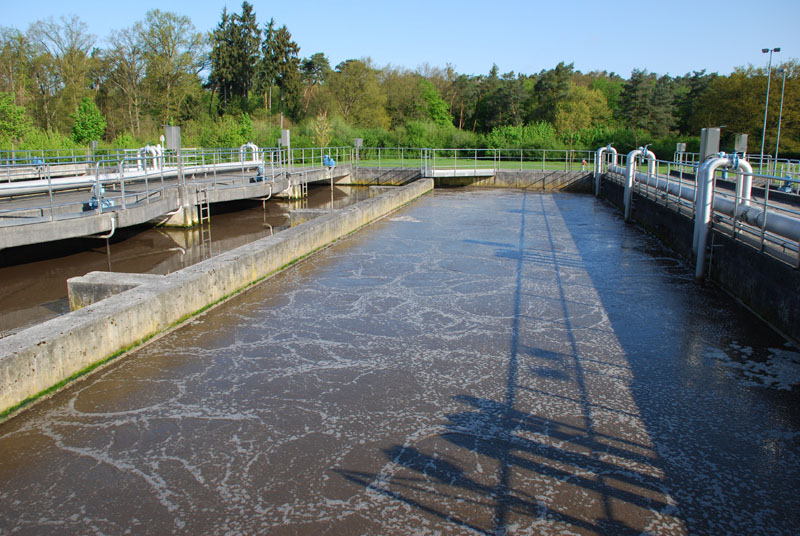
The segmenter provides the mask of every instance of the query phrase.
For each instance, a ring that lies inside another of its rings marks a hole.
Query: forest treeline
[[[424,65],[414,70],[396,66],[376,66],[369,58],[351,59],[332,66],[323,51],[305,55],[287,27],[273,20],[258,22],[252,5],[244,1],[239,12],[222,11],[216,28],[199,33],[188,16],[156,9],[147,12],[142,20],[99,40],[78,16],[41,20],[25,30],[0,26],[0,149],[82,147],[96,139],[104,146],[135,147],[157,142],[165,124],[181,125],[184,147],[238,146],[250,140],[261,146],[275,146],[281,125],[292,130],[292,146],[349,146],[359,136],[367,146],[549,148],[593,149],[611,142],[621,151],[649,142],[659,155],[671,156],[677,141],[688,141],[690,150],[697,150],[700,128],[723,125],[723,147],[730,146],[735,133],[749,133],[749,152],[759,152],[767,84],[766,68],[742,67],[727,75],[697,71],[680,76],[660,75],[637,68],[627,78],[606,70],[583,73],[565,62],[535,74],[501,73],[494,64],[486,75],[459,74],[453,68]],[[781,156],[800,156],[800,84],[796,59],[778,65],[786,71],[772,71],[766,151],[774,154],[781,92],[785,78],[780,145]]]

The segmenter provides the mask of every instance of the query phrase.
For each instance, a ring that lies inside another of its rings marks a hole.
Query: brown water
[[[110,534],[795,534],[800,520],[800,412],[800,354],[716,288],[695,284],[691,269],[594,198],[575,195],[542,195],[511,191],[439,191],[290,268],[0,426],[0,532]]]
[[[69,311],[66,280],[93,271],[109,271],[135,273],[167,274],[289,227],[291,211],[300,208],[331,208],[331,191],[329,186],[311,186],[308,199],[297,201],[274,198],[263,205],[261,201],[252,200],[212,206],[212,224],[190,229],[139,227],[118,230],[108,246],[102,239],[80,239],[0,251],[0,333],[1,337]],[[338,187],[334,188],[333,208],[341,208],[370,196],[369,188]]]

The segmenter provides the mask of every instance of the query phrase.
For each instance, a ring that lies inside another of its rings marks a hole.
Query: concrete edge
[[[48,321],[0,340],[0,419],[6,419],[42,396],[50,393],[105,362],[202,312],[300,259],[409,203],[433,189],[433,180],[423,179],[286,230],[165,276],[140,279],[140,284],[63,316]],[[128,274],[123,274],[119,284],[135,283]],[[108,276],[108,285],[113,276]]]

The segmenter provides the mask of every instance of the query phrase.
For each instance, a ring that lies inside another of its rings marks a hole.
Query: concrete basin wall
[[[95,302],[89,297],[92,277],[76,279],[72,284],[76,292],[82,287],[83,298],[70,298],[75,304],[91,303],[85,307],[0,340],[0,415],[6,414],[43,393],[55,388],[112,357],[164,331],[305,256],[410,202],[433,188],[433,180],[418,181],[294,227],[273,236],[267,237],[171,274],[136,279],[129,274],[119,274],[119,283],[114,291],[114,276],[108,273],[96,280],[101,288],[100,297],[122,290],[117,294]]]
[[[436,186],[447,187],[472,186],[479,187],[520,188],[546,191],[557,190],[588,193],[592,191],[591,173],[579,171],[529,170],[518,171],[508,170],[498,170],[495,175],[487,177],[442,177],[436,179]]]
[[[488,176],[482,175],[470,176],[471,170],[466,169],[453,176],[439,177],[434,178],[436,187],[458,187],[469,186],[495,188],[521,188],[548,191],[559,190],[590,193],[593,187],[591,173],[583,171],[543,170],[499,170]],[[336,183],[342,185],[350,184],[357,185],[403,185],[422,176],[421,170],[414,168],[398,169],[356,168],[345,166],[340,172],[349,171],[349,175],[344,175],[336,179]],[[480,173],[486,173],[488,170],[476,170]]]
[[[709,243],[713,244],[713,256],[709,261],[709,277],[784,335],[796,341],[800,341],[800,294],[796,291],[800,286],[800,271],[768,255],[763,254],[751,246],[736,240],[714,228]],[[657,237],[679,254],[688,259],[692,259],[693,220],[634,191],[633,198],[632,219]],[[620,209],[624,209],[624,187],[614,181],[604,180],[601,189],[601,196]]]

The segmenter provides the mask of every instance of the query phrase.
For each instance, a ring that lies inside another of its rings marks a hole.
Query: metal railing
[[[324,162],[325,155],[327,155],[335,161],[337,165],[344,165],[353,163],[353,153],[354,149],[350,147],[312,147],[308,148],[291,148],[291,152],[290,161],[291,167],[296,167],[318,169],[325,167]]]
[[[493,149],[481,148],[459,149],[360,147],[358,153],[358,167],[376,167],[380,169],[405,169],[448,170],[460,171],[469,170],[548,171],[590,171],[596,154],[592,151],[574,150],[521,149]]]
[[[169,189],[178,189],[180,185],[220,189],[247,186],[257,182],[273,182],[285,171],[288,158],[286,150],[260,149],[257,154],[250,153],[243,159],[238,148],[206,150],[188,149],[183,151],[180,160],[175,151],[165,151],[160,155],[139,156],[129,151],[120,154],[121,158],[104,158],[84,162],[68,175],[52,172],[64,164],[57,163],[42,163],[37,166],[35,176],[26,175],[28,164],[7,165],[6,174],[17,179],[0,182],[0,226],[54,221],[134,208],[163,198]]]
[[[711,227],[764,253],[796,267],[800,267],[800,197],[792,193],[800,190],[800,178],[753,173],[750,195],[739,188],[741,172],[719,169],[714,174],[713,194],[711,202]],[[696,163],[657,160],[653,175],[641,162],[633,182],[633,192],[691,218],[696,218]],[[618,166],[606,166],[606,178],[624,185],[627,155],[619,155]],[[750,155],[749,161],[757,166],[758,156]]]

